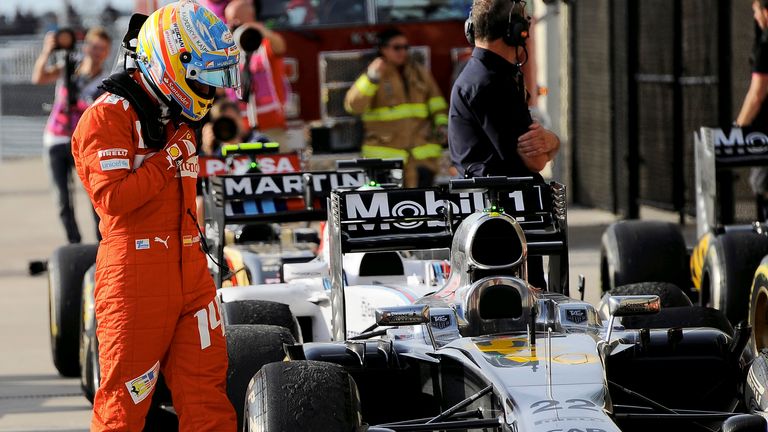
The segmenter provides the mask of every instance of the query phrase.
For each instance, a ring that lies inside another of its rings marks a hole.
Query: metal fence
[[[749,0],[581,0],[573,3],[571,33],[573,68],[572,110],[573,176],[575,200],[583,204],[605,208],[629,217],[638,217],[640,203],[677,211],[682,215],[694,212],[693,132],[700,127],[730,124],[749,83],[748,59],[754,34]],[[736,213],[752,214],[752,210],[746,209]]]

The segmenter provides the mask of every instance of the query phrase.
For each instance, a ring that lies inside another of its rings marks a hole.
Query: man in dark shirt
[[[556,135],[532,120],[528,107],[523,77],[520,69],[527,56],[524,43],[520,46],[509,45],[505,39],[510,23],[510,18],[515,12],[524,14],[524,9],[515,0],[474,0],[471,18],[474,27],[475,47],[471,58],[453,86],[449,114],[449,144],[452,160],[461,174],[468,176],[502,175],[509,176],[524,176],[537,175],[554,156],[559,148],[559,140]]]
[[[768,90],[768,0],[754,0],[752,5],[755,21],[758,27],[752,57],[752,74],[750,86],[735,124],[737,126],[751,126],[760,130],[768,130],[768,104],[765,103]],[[759,221],[768,219],[768,167],[756,167],[751,170],[750,177],[750,184],[757,198],[758,216]]]
[[[470,19],[472,23],[475,47],[472,56],[454,84],[451,95],[448,126],[449,144],[452,161],[461,174],[468,177],[483,176],[534,176],[540,178],[539,173],[554,156],[559,148],[559,140],[557,136],[532,120],[528,107],[521,67],[527,56],[525,45],[527,30],[524,3],[514,0],[474,0]],[[534,286],[546,289],[541,256],[530,256],[528,260],[528,281]]]

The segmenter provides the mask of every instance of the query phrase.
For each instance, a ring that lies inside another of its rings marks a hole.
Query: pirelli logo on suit
[[[121,148],[112,148],[110,149],[105,149],[97,151],[97,155],[100,160],[99,165],[103,172],[115,170],[130,170],[130,162],[128,158],[128,150]]]
[[[111,149],[98,150],[97,154],[100,159],[112,157],[128,157],[128,150],[120,148],[113,148]]]

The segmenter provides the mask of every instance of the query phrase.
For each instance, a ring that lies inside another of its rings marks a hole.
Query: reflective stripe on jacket
[[[447,125],[447,103],[430,73],[423,67],[410,61],[405,67],[401,75],[394,66],[386,66],[378,83],[373,83],[364,72],[347,92],[345,99],[345,109],[351,114],[362,116],[365,128],[365,137],[362,152],[362,157],[401,158],[405,161],[411,158],[418,160],[441,157],[443,147],[433,142],[433,126]]]

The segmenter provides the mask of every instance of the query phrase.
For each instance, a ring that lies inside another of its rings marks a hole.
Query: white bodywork
[[[360,276],[361,264],[366,253],[352,253],[344,256],[344,267],[347,283],[345,290],[347,326],[347,336],[352,337],[361,333],[375,322],[374,312],[376,308],[411,304],[421,297],[437,290],[442,281],[442,274],[436,275],[431,266],[444,263],[439,260],[422,260],[404,259],[398,253],[403,265],[403,274],[380,276]],[[230,302],[248,300],[261,300],[287,304],[295,317],[311,317],[313,341],[318,342],[332,341],[331,321],[330,286],[328,265],[322,253],[317,259],[306,263],[283,264],[285,283],[220,288],[218,292],[222,302]]]

